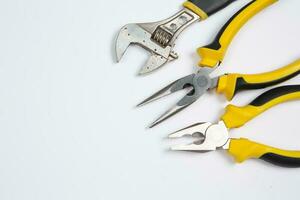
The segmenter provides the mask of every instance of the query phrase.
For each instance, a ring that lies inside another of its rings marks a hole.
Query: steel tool
[[[128,24],[123,27],[120,31],[116,41],[116,49],[117,61],[119,62],[130,44],[136,44],[149,51],[151,55],[149,59],[140,71],[140,75],[149,73],[159,68],[165,64],[178,58],[178,54],[174,52],[175,41],[181,32],[190,25],[197,21],[202,20],[226,7],[236,0],[188,0],[183,4],[184,8],[173,16],[164,20],[158,22],[148,23]]]
[[[275,148],[254,142],[244,138],[238,139],[229,137],[229,133],[230,129],[241,127],[249,121],[267,110],[281,103],[293,100],[300,99],[300,85],[289,85],[275,88],[264,93],[258,97],[248,105],[244,107],[240,107],[232,105],[227,106],[225,113],[218,123],[212,123],[206,122],[193,125],[169,135],[169,138],[193,137],[198,139],[194,143],[187,145],[178,145],[171,148],[172,150],[181,151],[194,151],[203,153],[220,149],[227,150],[235,159],[239,163],[240,163],[251,158],[258,158],[279,166],[290,167],[300,167],[300,151],[288,151]]]

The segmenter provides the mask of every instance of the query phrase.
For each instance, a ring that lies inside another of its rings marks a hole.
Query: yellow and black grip
[[[201,59],[198,65],[203,68],[203,66],[213,68],[219,65],[223,60],[230,44],[234,37],[248,20],[250,19],[260,11],[274,3],[279,0],[253,0],[248,4],[241,9],[233,16],[229,20],[222,28],[217,35],[212,43],[204,47],[202,47],[197,50],[198,54],[201,58]]]
[[[206,19],[209,16],[221,10],[226,7],[233,2],[237,0],[187,0],[183,5],[183,6],[197,14],[202,20]]]
[[[281,83],[294,77],[300,74],[300,59],[288,65],[277,70],[265,73],[259,74],[253,74],[249,75],[243,74],[227,74],[220,77],[217,88],[217,93],[223,93],[229,101],[232,100],[235,95],[239,92],[245,90],[257,89],[261,89],[275,85]]]
[[[241,163],[249,159],[255,158],[263,160],[278,166],[294,168],[296,167],[300,167],[300,151],[291,151],[278,149],[251,141],[250,140],[241,138],[242,139],[231,139],[229,148],[228,152],[235,158],[236,162]]]
[[[258,97],[248,105],[243,107],[240,107],[232,105],[227,105],[225,114],[221,118],[224,122],[228,128],[237,128],[242,126],[252,119],[269,109],[279,104],[289,101],[293,100],[300,99],[300,85],[290,85],[288,86],[283,86],[272,89],[264,93]]]

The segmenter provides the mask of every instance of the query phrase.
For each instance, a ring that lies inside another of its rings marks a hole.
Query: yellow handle
[[[260,89],[268,87],[285,81],[299,74],[300,72],[300,59],[284,67],[274,71],[260,74],[247,75],[243,74],[227,74],[220,77],[218,82],[217,93],[223,93],[229,101],[240,91],[245,90],[256,89]]]
[[[234,37],[244,24],[251,18],[259,12],[270,5],[274,3],[279,0],[254,0],[244,7],[229,20],[221,30],[218,34],[213,43],[205,47],[200,48],[197,50],[198,54],[202,59],[198,64],[200,67],[204,66],[214,68],[223,61],[224,57],[229,46]]]
[[[193,3],[189,1],[185,1],[187,2],[184,2],[183,6],[186,8],[187,8],[195,13],[203,20],[207,19],[208,17],[207,13],[204,10],[197,6]]]
[[[230,144],[230,146],[228,152],[235,158],[236,162],[241,163],[249,159],[255,158],[264,160],[273,164],[274,164],[287,167],[300,167],[300,151],[291,151],[283,150],[276,148],[275,148],[254,142],[251,141],[247,139],[241,138],[243,139],[231,139]]]
[[[243,107],[240,107],[232,105],[227,105],[225,114],[221,118],[224,122],[228,128],[237,128],[242,126],[249,121],[265,111],[281,103],[293,100],[300,99],[300,85],[291,85],[287,86],[284,86],[273,89],[264,93],[257,98],[247,106]]]

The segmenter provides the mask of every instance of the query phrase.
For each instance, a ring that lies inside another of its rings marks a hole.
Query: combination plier
[[[240,163],[248,159],[255,158],[261,159],[276,165],[287,167],[300,167],[300,151],[292,151],[280,149],[254,142],[244,138],[233,138],[229,137],[230,129],[238,128],[244,125],[252,119],[271,108],[284,102],[300,99],[300,85],[289,85],[272,89],[264,93],[251,102],[248,106],[241,107],[233,105],[228,105],[225,110],[225,114],[220,117],[220,121],[216,123],[204,122],[206,123],[199,123],[188,127],[169,135],[169,138],[180,138],[186,136],[194,137],[198,140],[193,143],[188,145],[178,145],[171,148],[172,150],[181,151],[188,151],[205,152],[214,151],[220,149],[227,150],[229,154],[233,156],[238,163]]]

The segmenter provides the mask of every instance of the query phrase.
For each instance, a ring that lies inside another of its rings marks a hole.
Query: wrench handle
[[[237,0],[188,0],[182,5],[185,7],[190,10],[191,10],[195,13],[203,20],[207,18],[211,15],[221,10],[226,7],[233,2]]]
[[[208,67],[213,68],[219,65],[223,60],[230,44],[235,36],[247,21],[248,21],[255,15],[278,0],[253,0],[241,9],[233,16],[229,20],[222,28],[217,35],[212,43],[206,46],[202,47],[197,50],[198,54],[201,58],[201,59],[198,65],[200,67]]]

